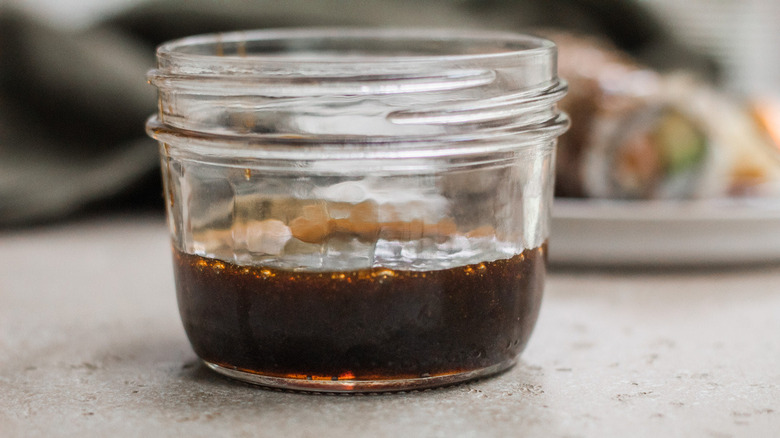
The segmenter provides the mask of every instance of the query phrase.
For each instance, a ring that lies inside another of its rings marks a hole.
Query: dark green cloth
[[[85,30],[67,31],[51,28],[7,7],[0,7],[0,227],[36,224],[62,219],[79,213],[119,209],[163,209],[156,143],[144,134],[145,119],[155,111],[156,90],[145,82],[145,72],[154,65],[154,47],[165,40],[207,32],[291,26],[330,26],[334,25],[458,27],[529,31],[538,28],[560,28],[601,35],[658,69],[689,68],[711,77],[716,70],[713,63],[670,38],[664,28],[640,6],[626,0],[415,0],[316,0],[256,1],[170,0],[151,2],[109,18]]]

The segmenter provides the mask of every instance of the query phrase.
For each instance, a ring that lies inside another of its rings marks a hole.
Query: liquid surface
[[[273,377],[338,380],[384,380],[429,377],[473,371],[513,359],[525,347],[538,315],[546,268],[546,244],[510,258],[440,270],[408,271],[378,268],[339,272],[301,272],[239,265],[174,250],[174,262],[179,306],[184,326],[195,351],[201,358],[224,367]]]

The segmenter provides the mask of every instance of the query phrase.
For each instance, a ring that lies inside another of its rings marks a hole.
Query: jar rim
[[[319,144],[377,145],[387,142],[437,143],[445,140],[454,144],[507,135],[541,140],[561,133],[568,124],[554,105],[566,92],[566,83],[557,77],[557,48],[550,40],[527,35],[496,31],[437,29],[287,28],[198,35],[168,42],[157,48],[158,66],[148,73],[149,82],[160,89],[159,116],[148,124],[148,132],[158,140],[185,135],[193,142],[234,144],[233,137],[248,141],[296,143],[298,152],[311,136]]]
[[[235,74],[259,75],[280,73],[307,76],[311,68],[326,72],[332,70],[341,71],[344,66],[355,72],[372,66],[386,70],[388,66],[397,66],[405,70],[414,70],[427,65],[451,65],[461,67],[465,64],[478,63],[483,66],[487,64],[522,63],[524,59],[555,58],[557,49],[554,43],[541,37],[509,32],[473,30],[400,28],[292,28],[238,31],[191,36],[167,42],[157,48],[158,70],[171,74],[219,74],[228,70]],[[279,72],[279,68],[292,65],[296,67]]]

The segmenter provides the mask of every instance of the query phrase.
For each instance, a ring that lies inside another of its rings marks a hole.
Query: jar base
[[[403,379],[373,380],[315,380],[267,376],[229,368],[203,360],[204,364],[216,372],[225,376],[248,383],[271,388],[299,391],[336,393],[358,393],[391,392],[427,389],[429,388],[445,386],[494,375],[505,371],[514,366],[517,361],[516,357],[485,368],[452,374],[437,376]]]

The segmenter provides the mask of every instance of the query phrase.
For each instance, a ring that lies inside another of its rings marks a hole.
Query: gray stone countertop
[[[177,312],[166,228],[161,218],[124,217],[92,220],[0,234],[0,436],[285,436],[340,437],[363,436],[467,436],[621,437],[698,436],[712,438],[778,436],[780,432],[780,266],[664,271],[551,270],[537,330],[517,366],[500,376],[441,389],[382,395],[315,395],[262,389],[217,376],[198,362],[185,337]]]

